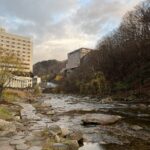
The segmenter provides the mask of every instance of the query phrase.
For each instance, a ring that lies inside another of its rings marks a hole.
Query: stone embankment
[[[56,150],[67,150],[71,149],[74,150],[78,150],[81,145],[82,143],[83,145],[83,134],[78,130],[73,130],[75,129],[70,130],[66,128],[60,128],[60,126],[54,124],[52,120],[52,118],[55,113],[50,103],[46,102],[40,102],[36,101],[33,105],[26,103],[18,103],[16,104],[22,107],[22,108],[20,112],[20,120],[17,121],[19,122],[13,122],[7,121],[0,119],[0,140],[1,150],[47,150],[51,149]]]

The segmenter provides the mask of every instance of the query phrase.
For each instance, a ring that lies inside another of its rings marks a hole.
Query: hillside
[[[44,80],[48,81],[52,80],[61,70],[61,69],[65,67],[66,63],[66,61],[49,60],[45,61],[42,61],[35,64],[34,63],[33,70],[34,75],[37,75],[42,78],[43,81],[46,81]]]

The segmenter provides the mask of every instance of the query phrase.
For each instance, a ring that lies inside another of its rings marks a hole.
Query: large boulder
[[[64,137],[66,137],[70,132],[68,128],[61,128],[63,138]]]
[[[69,150],[78,150],[79,148],[79,143],[75,140],[68,140],[70,141],[66,141],[65,144],[68,146]]]
[[[67,138],[65,139],[77,141],[79,145],[82,145],[83,143],[83,135],[81,131],[74,129],[72,130],[70,130],[68,134],[65,136]]]
[[[121,116],[113,115],[99,114],[87,114],[82,120],[83,124],[86,124],[84,125],[89,124],[96,124],[107,125],[112,124],[118,121],[122,118]]]
[[[49,101],[46,101],[42,103],[41,106],[42,107],[52,107],[52,106]]]

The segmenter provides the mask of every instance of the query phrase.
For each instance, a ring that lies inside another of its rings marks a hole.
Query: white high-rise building
[[[2,53],[9,54],[13,54],[18,57],[21,61],[21,66],[24,72],[32,72],[32,52],[33,48],[32,48],[33,46],[30,38],[26,37],[13,34],[9,33],[8,33],[4,30],[6,29],[0,28],[0,50],[4,52]]]
[[[13,55],[18,58],[21,62],[20,67],[21,65],[21,70],[22,74],[25,74],[25,76],[15,76],[13,77],[11,82],[7,85],[8,87],[21,88],[31,87],[32,85],[32,78],[28,75],[32,73],[32,56],[33,46],[32,42],[30,38],[14,34],[6,32],[5,29],[1,28],[0,29],[0,55],[4,54],[7,55]],[[15,65],[14,68],[15,70]]]

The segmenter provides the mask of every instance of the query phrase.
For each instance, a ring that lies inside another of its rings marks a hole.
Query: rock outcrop
[[[0,132],[1,130],[0,135],[6,135],[12,133],[14,133],[16,131],[16,127],[13,122],[6,121],[2,119],[0,119]]]
[[[113,115],[99,114],[89,114],[85,116],[82,120],[83,124],[96,124],[107,125],[112,124],[118,121],[122,118],[121,116]]]

